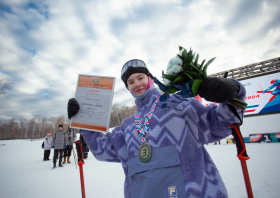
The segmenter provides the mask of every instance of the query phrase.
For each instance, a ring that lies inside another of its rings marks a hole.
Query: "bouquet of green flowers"
[[[199,54],[193,53],[191,48],[188,52],[184,47],[179,46],[179,53],[168,62],[166,74],[162,73],[163,80],[164,84],[159,81],[155,76],[154,81],[164,93],[160,98],[161,103],[169,99],[169,94],[178,93],[184,98],[195,97],[198,93],[199,88],[202,83],[207,77],[207,69],[210,64],[216,59],[214,58],[210,59],[206,64],[204,59],[200,65],[198,62],[199,58]],[[232,98],[228,102],[234,106],[242,109],[246,109],[247,104],[244,102],[236,98]],[[176,94],[173,95],[176,96]]]

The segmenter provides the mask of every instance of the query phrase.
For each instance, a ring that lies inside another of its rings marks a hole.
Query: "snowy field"
[[[30,140],[9,140],[5,141],[0,141],[0,198],[52,198],[77,198],[81,196],[79,169],[75,167],[73,156],[71,158],[72,164],[65,164],[63,168],[57,168],[52,171],[52,160],[48,161],[43,161],[43,149],[41,149],[42,140],[36,140],[31,142]],[[279,167],[280,165],[280,159],[279,155],[280,147],[280,143],[255,143],[253,144],[246,144],[248,154],[251,158],[247,163],[254,195],[255,198],[278,198],[280,193],[279,183],[280,173]],[[84,171],[86,196],[89,198],[123,198],[123,193],[124,174],[121,165],[117,163],[98,162],[90,153],[88,160],[85,160]],[[240,163],[236,156],[236,150],[235,145],[227,145],[223,140],[221,145],[205,145],[212,158],[216,164],[224,181],[230,198],[243,198],[247,197],[245,186]],[[50,159],[54,158],[52,149]]]

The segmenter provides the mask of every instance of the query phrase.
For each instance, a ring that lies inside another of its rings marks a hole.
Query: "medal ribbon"
[[[146,116],[144,127],[144,131],[143,129],[140,118],[138,111],[135,114],[135,123],[136,131],[141,138],[141,144],[148,142],[146,140],[146,134],[148,133],[149,129],[149,124],[152,116],[154,112],[156,106],[159,100],[160,95],[154,102],[151,109],[150,110],[147,117]]]

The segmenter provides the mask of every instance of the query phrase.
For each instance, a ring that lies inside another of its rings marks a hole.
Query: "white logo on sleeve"
[[[168,192],[169,198],[178,198],[177,195],[177,191],[176,186],[172,186],[168,187]]]

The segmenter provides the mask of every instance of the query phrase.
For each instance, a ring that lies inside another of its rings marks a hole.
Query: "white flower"
[[[174,56],[176,57],[171,58],[167,66],[166,70],[166,74],[171,75],[175,75],[182,71],[183,70],[182,66],[183,62],[181,58],[178,56]]]
[[[163,82],[163,84],[167,86],[168,85],[169,85],[171,81],[167,79],[164,79]]]

